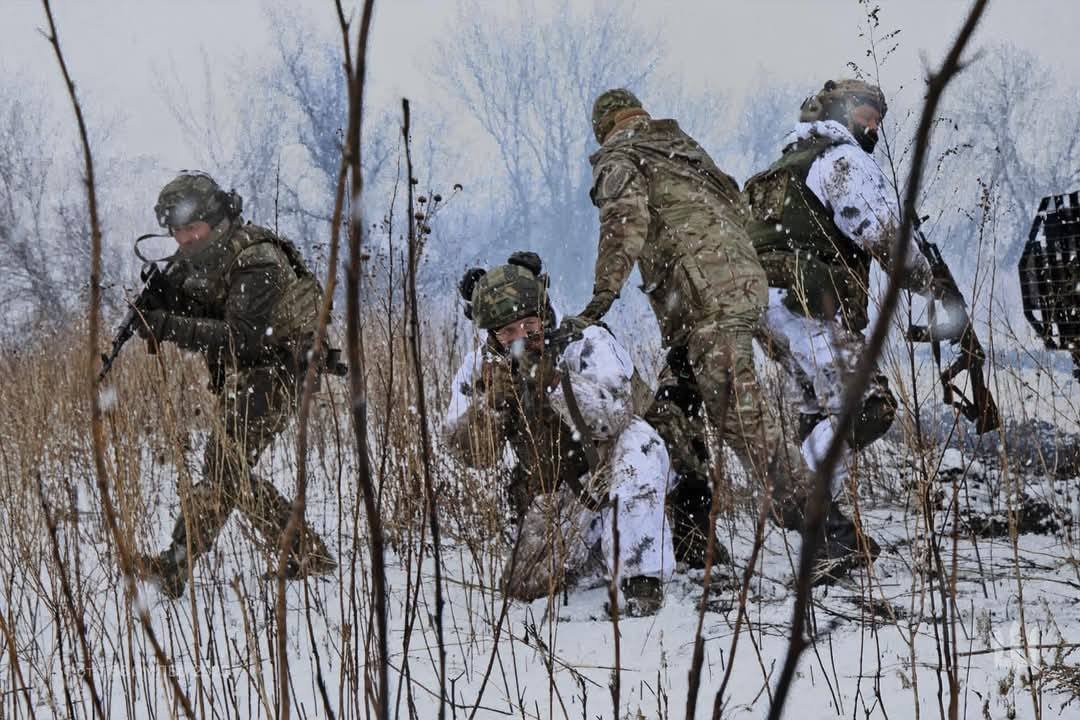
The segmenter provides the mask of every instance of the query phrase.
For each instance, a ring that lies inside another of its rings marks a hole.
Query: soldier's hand
[[[552,352],[526,352],[519,360],[519,374],[534,387],[538,386],[543,388],[545,392],[550,391],[558,384],[560,377],[555,365],[556,353]]]
[[[488,402],[497,409],[502,409],[509,406],[513,402],[516,395],[516,389],[512,370],[508,361],[487,361],[482,368],[483,393]]]
[[[944,338],[951,339],[960,337],[968,325],[967,312],[962,299],[954,296],[948,296],[941,300],[945,318],[939,318],[936,323],[937,334]]]
[[[587,317],[580,315],[571,315],[563,317],[559,325],[558,332],[559,336],[568,336],[579,335],[594,322]]]
[[[617,296],[615,293],[607,290],[594,291],[593,297],[579,316],[588,320],[592,323],[599,321],[606,313],[610,308]]]

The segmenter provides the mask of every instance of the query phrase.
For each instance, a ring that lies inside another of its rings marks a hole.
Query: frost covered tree
[[[965,148],[966,162],[958,163],[951,179],[954,184],[972,184],[977,177],[992,188],[1000,203],[999,256],[1011,270],[1016,264],[1039,199],[1044,196],[1080,189],[1080,116],[1076,111],[1080,98],[1080,83],[1049,68],[1030,53],[1011,45],[1003,44],[991,48],[961,76],[953,106],[948,115],[956,120],[951,131]]]
[[[450,111],[470,118],[490,145],[493,166],[480,173],[492,186],[490,236],[475,239],[470,252],[492,262],[511,250],[526,247],[545,252],[552,269],[561,271],[564,285],[587,282],[596,242],[596,212],[590,201],[591,169],[586,157],[596,149],[589,122],[593,99],[609,87],[632,87],[657,115],[674,115],[693,132],[709,115],[709,98],[693,98],[676,83],[663,83],[656,69],[664,50],[659,34],[634,25],[634,3],[614,1],[583,10],[564,0],[553,8],[542,9],[532,0],[518,0],[500,12],[485,12],[475,4],[464,4],[437,50],[434,72],[443,82]]]
[[[246,218],[288,233],[312,257],[325,254],[344,129],[347,118],[345,80],[341,67],[340,48],[318,34],[305,19],[286,10],[269,12],[268,21],[273,51],[262,63],[239,63],[232,69],[217,71],[203,53],[203,95],[195,98],[173,72],[158,87],[176,118],[193,159],[204,170],[234,186],[244,197]],[[362,160],[366,183],[375,184],[387,170],[396,148],[396,125],[385,114],[366,124]]]
[[[5,308],[2,331],[10,332],[62,322],[78,311],[88,284],[90,240],[78,147],[65,142],[71,137],[38,87],[21,75],[0,76],[0,306]],[[112,138],[115,121],[104,120],[92,132],[92,141],[107,160],[98,179],[107,239],[102,255],[105,285],[116,281],[124,264],[123,241],[115,233],[130,226],[130,218],[121,189],[129,181],[138,160],[115,157]],[[106,293],[104,300],[106,312],[115,311],[121,302],[119,293]]]

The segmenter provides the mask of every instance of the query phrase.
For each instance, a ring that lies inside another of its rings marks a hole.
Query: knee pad
[[[804,443],[818,424],[826,419],[827,415],[820,413],[799,413],[798,418],[798,435],[800,443]]]

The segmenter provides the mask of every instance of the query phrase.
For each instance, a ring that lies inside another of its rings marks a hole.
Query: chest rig
[[[867,325],[868,288],[871,257],[836,226],[831,213],[808,187],[806,181],[813,162],[837,142],[829,138],[811,137],[788,147],[780,159],[766,170],[747,181],[745,192],[752,212],[747,230],[767,275],[770,287],[788,289],[784,305],[795,314],[822,319],[833,319],[839,310],[842,322],[850,329],[861,330]]]

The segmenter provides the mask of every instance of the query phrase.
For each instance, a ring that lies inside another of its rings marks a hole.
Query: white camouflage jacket
[[[807,186],[832,214],[837,227],[847,236],[866,250],[887,270],[891,269],[890,259],[896,233],[899,228],[900,214],[895,194],[878,163],[859,146],[853,135],[839,122],[827,120],[797,124],[784,140],[785,146],[814,136],[828,138],[838,143],[823,152],[812,164],[806,180]],[[929,295],[932,277],[928,262],[913,241],[908,250],[906,266],[907,288],[923,295]]]
[[[570,343],[564,350],[559,367],[567,368],[577,403],[594,441],[603,444],[619,435],[630,423],[633,416],[631,384],[634,368],[628,352],[605,328],[591,325],[583,331],[583,338]],[[484,349],[469,352],[454,377],[450,401],[445,415],[443,435],[453,447],[456,438],[468,438],[468,424],[473,403],[483,398],[480,374],[485,360]],[[569,427],[576,429],[568,410],[560,383],[549,394],[550,402]]]

